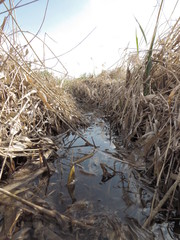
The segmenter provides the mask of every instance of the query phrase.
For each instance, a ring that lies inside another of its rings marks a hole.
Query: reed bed
[[[52,74],[45,74],[46,69],[42,61],[36,55],[35,58],[40,60],[32,63],[28,59],[28,52],[31,48],[31,54],[35,53],[35,51],[32,47],[19,27],[11,11],[7,9],[8,17],[5,17],[1,26],[0,37],[0,165],[1,169],[0,174],[0,179],[8,173],[12,173],[17,168],[17,163],[20,158],[24,162],[28,159],[39,158],[39,151],[44,151],[55,148],[55,144],[51,138],[53,136],[61,133],[68,128],[75,132],[79,126],[84,124],[84,120],[81,113],[77,108],[71,96],[65,92]],[[14,27],[10,33],[6,33],[4,29],[9,17],[12,21]],[[19,35],[14,33],[18,27],[19,31],[27,42],[25,46],[20,45],[18,39]],[[39,66],[35,71],[35,66],[32,70],[31,65]]]
[[[123,137],[123,143],[129,150],[138,149],[140,154],[136,161],[140,158],[145,162],[145,168],[140,170],[144,177],[149,179],[150,185],[155,187],[154,197],[151,208],[151,214],[143,226],[147,227],[157,213],[162,211],[166,211],[166,217],[170,218],[180,214],[179,197],[180,177],[180,164],[179,160],[180,154],[180,28],[179,19],[166,35],[165,34],[156,42],[151,53],[151,69],[149,75],[146,74],[148,57],[149,52],[145,53],[141,58],[138,54],[130,54],[126,65],[117,68],[117,74],[109,72],[105,72],[96,77],[82,79],[78,79],[71,83],[69,87],[71,93],[75,95],[78,101],[98,107],[105,112],[115,132]]]
[[[147,180],[149,185],[154,187],[154,196],[151,205],[151,213],[144,225],[146,228],[155,217],[158,212],[164,212],[167,219],[179,218],[180,212],[179,200],[180,172],[179,160],[180,154],[180,48],[180,26],[179,19],[169,32],[165,35],[142,57],[137,54],[130,55],[126,64],[111,72],[104,72],[98,76],[75,80],[67,83],[68,91],[81,103],[87,107],[91,105],[104,111],[107,118],[111,123],[112,130],[123,137],[123,144],[129,150],[139,149],[140,156],[134,155],[136,161],[144,161],[144,168],[139,169],[140,175]],[[67,127],[76,133],[89,144],[76,129],[86,122],[76,105],[72,96],[68,94],[54,78],[41,71],[46,69],[43,63],[37,55],[31,44],[21,30],[13,14],[13,1],[9,1],[11,9],[7,9],[7,16],[1,24],[0,31],[0,168],[0,180],[13,172],[28,159],[31,163],[35,160],[44,160],[46,152],[56,149],[56,144],[52,137],[62,133]],[[68,227],[72,225],[88,228],[87,222],[82,223],[84,217],[79,221],[69,210],[64,215],[54,210],[34,204],[0,187],[1,193],[33,209],[33,215],[39,213],[51,219],[56,219],[60,226],[59,230],[61,230],[64,222]],[[29,179],[23,179],[26,183],[48,170],[46,166],[33,173]],[[8,35],[4,30],[8,17],[12,20],[12,30]],[[16,40],[18,31],[27,43],[23,46],[19,45]],[[29,49],[39,62],[28,62],[27,58]],[[22,213],[18,213],[9,230],[13,228]],[[104,217],[100,219],[94,217],[93,222],[102,222]],[[33,70],[31,64],[39,66],[39,70]],[[0,1],[0,3],[7,7],[5,1]],[[32,213],[29,209],[25,209],[28,213]],[[20,181],[17,186],[22,186]],[[118,232],[120,227],[117,223]],[[9,216],[13,214],[8,211]],[[14,186],[9,190],[13,190]]]

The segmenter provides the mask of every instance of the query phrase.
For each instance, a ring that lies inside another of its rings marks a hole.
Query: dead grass
[[[24,157],[24,160],[38,158],[40,149],[41,150],[45,151],[52,148],[53,149],[55,145],[50,136],[56,135],[62,133],[65,129],[69,128],[73,131],[76,131],[77,127],[85,123],[80,111],[77,108],[71,96],[62,89],[53,76],[43,74],[39,71],[46,69],[43,63],[36,54],[34,50],[16,21],[13,12],[7,9],[7,13],[8,17],[5,17],[0,30],[0,164],[1,168],[0,175],[0,180],[3,174],[8,172],[12,173],[16,167],[17,158]],[[9,18],[12,20],[13,24],[12,30],[10,35],[5,32],[5,26]],[[16,33],[16,28],[27,43],[24,47],[18,44],[18,35]],[[28,62],[28,52],[31,48],[31,54],[35,53],[35,58],[40,60],[33,63]],[[39,66],[39,70],[32,70],[31,65],[33,64]],[[2,4],[6,6],[4,1]]]
[[[154,196],[151,206],[151,213],[143,227],[147,227],[158,212],[165,210],[167,218],[175,216],[174,212],[178,215],[180,211],[179,200],[179,189],[180,179],[179,174],[180,138],[180,29],[179,19],[169,32],[159,40],[153,48],[151,57],[152,63],[150,74],[146,76],[147,60],[147,54],[141,59],[134,54],[129,57],[127,70],[124,65],[112,72],[104,72],[95,78],[76,80],[69,84],[69,91],[81,102],[103,109],[114,130],[123,136],[123,143],[128,148],[132,146],[140,150],[141,156],[146,164],[146,168],[141,169],[141,174],[149,179],[149,183],[155,187]],[[44,76],[33,70],[26,58],[30,48],[38,60],[37,64],[45,69],[44,63],[39,58],[16,21],[12,10],[7,9],[8,17],[5,17],[0,30],[0,113],[0,163],[1,167],[0,180],[4,174],[15,172],[18,160],[23,157],[23,161],[43,158],[42,152],[53,149],[55,145],[50,136],[59,134],[67,127],[74,131],[80,125],[84,123],[84,119],[71,98],[53,79]],[[11,18],[13,27],[11,35],[7,35],[4,30],[8,18]],[[20,32],[26,42],[26,47],[17,44],[15,32]],[[39,208],[40,212],[45,212],[49,216],[57,217],[55,213]],[[23,201],[23,203],[38,209],[34,204]],[[19,201],[20,199],[0,189],[5,193]],[[144,90],[148,83],[148,92]],[[60,214],[58,219],[65,217]],[[5,0],[0,3],[5,5]]]
[[[141,154],[147,166],[143,173],[156,188],[152,205],[152,211],[157,206],[159,201],[165,197],[168,191],[178,177],[180,165],[179,159],[180,155],[180,61],[180,28],[179,19],[168,33],[168,34],[157,41],[152,54],[152,68],[149,76],[145,78],[146,64],[146,55],[141,59],[133,54],[129,58],[128,65],[125,77],[124,70],[121,70],[121,74],[115,79],[111,78],[109,73],[103,73],[97,77],[74,81],[71,85],[70,90],[81,102],[94,104],[104,110],[111,123],[112,128],[119,134],[123,136],[123,143],[127,148],[133,144],[135,148],[140,150]],[[172,214],[172,210],[176,209],[178,213],[180,210],[177,206],[178,192],[178,183],[173,189],[173,194],[166,199],[166,205],[167,217]],[[148,82],[149,92],[148,94],[144,91]],[[162,210],[162,204],[156,211],[156,213]],[[123,65],[118,71],[125,68]]]

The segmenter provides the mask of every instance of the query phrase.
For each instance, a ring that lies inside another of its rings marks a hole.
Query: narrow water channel
[[[91,154],[94,150],[94,148],[86,144],[83,139],[75,135],[70,134],[63,139],[65,146],[63,149],[59,149],[58,154],[59,156],[54,163],[54,166],[56,170],[49,180],[46,196],[46,199],[51,206],[61,212],[65,212],[70,205],[82,202],[89,204],[94,207],[88,208],[91,214],[105,213],[118,217],[122,223],[129,224],[133,219],[139,226],[142,225],[149,214],[150,210],[150,205],[153,195],[153,191],[140,181],[138,173],[128,164],[123,162],[121,152],[125,151],[120,145],[120,139],[117,143],[117,138],[112,136],[110,140],[109,128],[108,124],[101,118],[94,118],[92,114],[87,115],[91,120],[91,125],[84,131],[83,135],[89,142],[94,143],[97,147],[93,156],[75,165],[75,176],[73,188],[69,189],[67,186],[68,178],[72,164],[83,157]],[[159,228],[155,224],[154,233],[158,239],[172,239],[167,230],[167,226]],[[118,150],[116,147],[118,144]]]
[[[97,148],[93,156],[85,160],[81,163],[75,166],[75,184],[72,194],[68,192],[67,184],[71,163],[93,152],[93,147],[87,146],[83,140],[77,136],[70,134],[65,140],[65,145],[68,147],[58,152],[59,156],[55,162],[56,171],[53,175],[50,180],[48,192],[52,192],[49,197],[49,201],[51,201],[55,208],[61,210],[61,211],[66,210],[67,206],[72,203],[74,197],[77,201],[83,200],[92,202],[95,209],[99,211],[109,211],[117,215],[124,221],[128,217],[137,219],[141,224],[145,219],[149,212],[149,204],[151,197],[151,193],[137,181],[135,173],[131,167],[121,162],[121,157],[118,158],[119,153],[118,153],[112,139],[110,141],[108,125],[101,119],[97,118],[90,127],[85,130],[84,136],[88,141],[92,143],[92,138]],[[107,170],[107,176],[104,176],[103,168]]]
[[[90,113],[86,116],[89,120],[90,126],[82,131],[83,138],[78,135],[67,132],[57,137],[56,142],[59,147],[56,158],[48,161],[51,174],[46,173],[31,175],[32,181],[18,181],[18,174],[21,179],[24,175],[20,170],[14,177],[15,182],[12,182],[9,189],[17,187],[17,191],[22,191],[22,198],[34,202],[38,205],[41,205],[50,211],[55,211],[65,216],[66,220],[63,228],[63,222],[59,225],[52,219],[44,218],[40,215],[25,208],[12,200],[7,207],[2,204],[0,210],[0,239],[4,240],[9,239],[31,239],[46,240],[44,239],[57,240],[65,239],[72,240],[90,239],[99,240],[114,240],[118,239],[137,240],[152,239],[165,240],[179,239],[175,235],[173,229],[176,224],[168,222],[161,224],[161,215],[157,216],[156,223],[153,223],[152,231],[147,231],[141,227],[149,215],[152,198],[154,189],[149,186],[147,180],[141,178],[140,171],[136,171],[132,164],[132,159],[128,156],[133,152],[127,153],[127,149],[123,149],[122,139],[110,133],[110,128],[107,122],[102,118],[96,117],[94,113]],[[11,235],[12,227],[16,225],[15,236],[7,238],[7,233]],[[137,163],[137,159],[142,159],[135,155],[139,152],[135,150],[132,155]],[[24,169],[25,172],[33,166],[27,164]],[[18,186],[22,187],[18,190]]]

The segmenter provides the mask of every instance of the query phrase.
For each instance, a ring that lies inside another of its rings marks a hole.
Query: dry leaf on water
[[[68,185],[73,183],[75,180],[75,167],[74,164],[71,168],[68,178]]]

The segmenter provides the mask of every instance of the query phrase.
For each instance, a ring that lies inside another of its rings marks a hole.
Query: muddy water
[[[123,223],[129,225],[133,218],[139,226],[143,224],[150,212],[150,205],[153,194],[153,189],[149,188],[147,183],[143,183],[140,179],[139,174],[128,164],[124,162],[124,150],[121,146],[121,140],[114,136],[110,137],[109,125],[101,118],[95,117],[90,113],[88,116],[92,124],[87,129],[83,131],[83,136],[90,142],[96,145],[96,147],[94,155],[80,163],[75,165],[75,176],[73,188],[69,189],[67,186],[68,178],[72,164],[72,163],[85,156],[91,154],[95,149],[91,146],[87,146],[84,140],[75,135],[70,134],[64,138],[65,148],[59,149],[58,153],[59,157],[55,160],[54,165],[56,170],[49,180],[48,187],[47,185],[46,200],[51,206],[61,212],[66,212],[68,208],[74,204],[81,202],[87,202],[94,206],[88,209],[92,214],[96,213],[104,213],[108,215],[115,216]],[[170,224],[154,224],[152,231],[157,239],[174,239]],[[139,227],[135,231],[135,232],[139,231]],[[78,212],[78,209],[74,210]]]
[[[170,229],[170,224],[154,224],[151,233],[140,228],[149,214],[153,191],[147,183],[143,183],[140,174],[130,166],[127,151],[122,146],[122,141],[114,136],[110,137],[108,124],[101,118],[95,117],[91,113],[87,115],[91,123],[89,127],[82,131],[83,137],[89,142],[95,145],[96,147],[88,145],[84,140],[76,135],[71,133],[62,135],[57,138],[57,143],[59,143],[58,157],[54,160],[48,162],[53,174],[49,176],[43,174],[36,178],[30,177],[35,180],[25,185],[26,192],[22,193],[22,198],[28,199],[48,209],[53,209],[73,220],[74,219],[79,222],[81,227],[73,225],[73,230],[69,223],[57,225],[53,219],[50,220],[28,210],[17,204],[12,208],[1,205],[0,212],[2,216],[0,227],[0,239],[39,239],[37,240],[52,239],[94,239],[103,240],[130,239],[134,240],[155,239],[178,239],[172,237],[173,233]],[[69,177],[71,170],[72,163],[75,163],[75,176]],[[14,226],[17,218],[18,223],[13,232],[11,227]],[[138,159],[135,150],[132,156]],[[14,238],[7,238],[11,232]],[[19,209],[24,213],[18,216]],[[68,184],[69,178],[73,184]],[[90,229],[88,226],[94,226]]]
[[[82,131],[83,136],[87,141],[74,134],[63,134],[57,138],[57,145],[59,143],[58,158],[47,161],[52,173],[50,176],[41,169],[37,170],[37,163],[29,166],[31,175],[30,179],[18,182],[18,174],[21,179],[25,174],[20,170],[12,180],[9,190],[14,189],[15,193],[21,193],[22,198],[31,201],[52,211],[53,209],[64,215],[69,219],[77,221],[79,225],[70,226],[69,220],[59,225],[53,218],[44,217],[29,209],[12,199],[7,200],[5,205],[0,203],[0,239],[4,240],[11,239],[36,239],[40,240],[48,239],[52,240],[57,239],[94,239],[111,240],[122,239],[126,240],[130,239],[134,240],[155,239],[175,239],[173,231],[174,223],[158,224],[154,224],[150,232],[141,228],[150,211],[150,204],[152,200],[154,190],[148,187],[148,182],[143,182],[139,173],[132,167],[132,156],[130,159],[129,154],[134,157],[136,162],[139,157],[140,153],[136,151],[127,154],[127,150],[122,147],[122,139],[110,135],[109,126],[102,118],[95,117],[91,113],[87,115],[91,123],[89,127]],[[75,175],[70,178],[71,169],[72,163],[75,163]],[[157,219],[160,223],[162,217],[159,215]],[[86,141],[91,142],[92,146],[88,145]],[[73,184],[68,184],[69,178]],[[28,170],[25,165],[24,171]],[[37,173],[42,170],[43,174]],[[18,187],[13,187],[15,183]],[[5,202],[2,198],[2,203]]]
[[[66,149],[58,151],[59,157],[55,162],[56,171],[50,179],[48,190],[48,201],[51,201],[55,208],[61,211],[65,211],[68,205],[75,201],[83,200],[92,202],[97,212],[98,211],[109,211],[120,217],[123,222],[125,222],[127,217],[137,219],[139,223],[143,223],[149,212],[149,205],[152,195],[152,193],[144,186],[138,182],[135,172],[126,164],[122,163],[120,153],[117,152],[113,140],[109,140],[108,125],[101,119],[97,118],[85,132],[83,136],[90,142],[92,143],[92,138],[97,148],[93,156],[90,158],[75,166],[75,182],[73,191],[69,192],[67,186],[68,177],[70,170],[71,162],[79,159],[93,152],[93,147],[87,146],[83,140],[74,135],[70,135],[65,139]],[[103,175],[104,166],[108,173]]]
[[[67,211],[68,208],[80,202],[85,202],[94,206],[87,210],[92,214],[100,214],[105,213],[105,214],[117,217],[123,224],[130,224],[133,218],[136,224],[142,225],[149,214],[150,210],[150,204],[153,194],[153,190],[139,180],[139,175],[132,167],[122,161],[124,150],[121,146],[121,139],[112,136],[110,140],[109,127],[102,118],[94,118],[92,114],[88,114],[92,124],[83,132],[83,136],[90,142],[96,145],[94,155],[80,163],[75,165],[75,175],[73,187],[69,189],[67,185],[69,173],[73,162],[75,162],[85,156],[90,154],[94,151],[94,147],[88,145],[79,137],[71,134],[62,139],[65,144],[64,149],[59,149],[58,154],[59,157],[54,162],[55,171],[49,180],[46,191],[46,201],[50,204],[52,208],[56,209],[62,213]],[[172,239],[165,225],[154,225],[153,232],[158,239]],[[136,232],[141,231],[139,226],[135,231]],[[78,212],[78,208],[73,211]],[[118,150],[116,147],[118,144]]]

